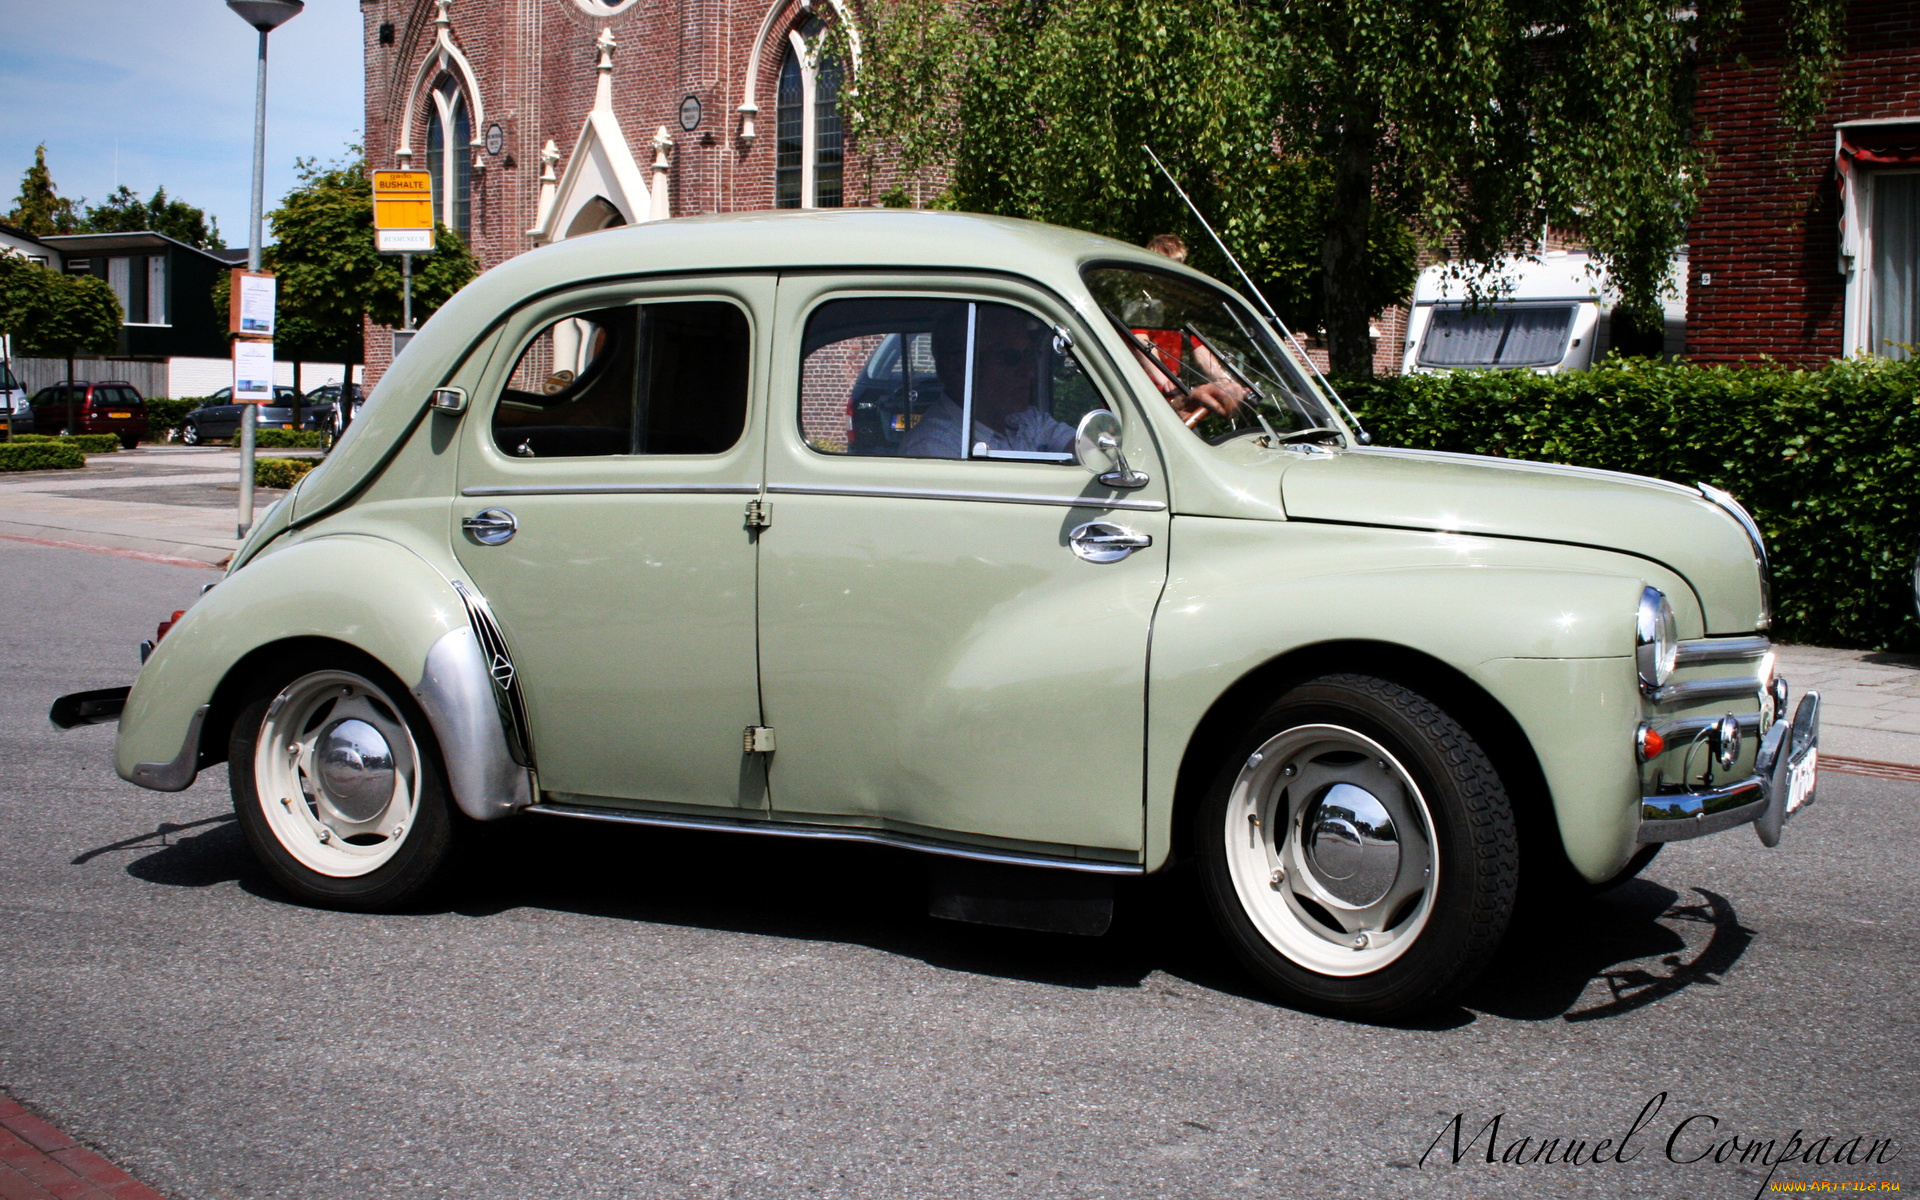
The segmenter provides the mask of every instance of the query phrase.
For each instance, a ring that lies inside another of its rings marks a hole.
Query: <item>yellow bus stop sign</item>
[[[374,171],[372,181],[375,230],[431,230],[434,226],[434,219],[430,177],[427,171]]]

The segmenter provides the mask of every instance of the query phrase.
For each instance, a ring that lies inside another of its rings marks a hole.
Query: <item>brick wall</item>
[[[1736,362],[1765,357],[1812,365],[1841,354],[1845,281],[1838,269],[1838,190],[1833,165],[1836,123],[1852,120],[1920,116],[1920,7],[1911,0],[1853,0],[1850,10],[1847,59],[1827,110],[1805,135],[1785,128],[1778,118],[1777,100],[1783,43],[1779,30],[1784,0],[1749,0],[1747,31],[1729,62],[1702,70],[1699,121],[1715,160],[1705,200],[1690,230],[1688,352],[1698,362]]]

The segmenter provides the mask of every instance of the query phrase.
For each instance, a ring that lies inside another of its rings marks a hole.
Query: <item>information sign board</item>
[[[233,345],[233,397],[236,402],[263,402],[271,400],[274,368],[274,349],[272,341],[236,341]]]
[[[275,314],[278,284],[273,274],[248,272],[236,267],[230,275],[229,332],[247,337],[273,338],[275,330]]]

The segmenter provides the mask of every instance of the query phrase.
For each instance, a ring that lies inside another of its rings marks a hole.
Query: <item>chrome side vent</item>
[[[465,604],[474,633],[487,662],[510,754],[517,764],[531,768],[534,764],[531,748],[530,730],[516,669],[503,634],[482,598],[463,583],[456,581],[452,584]]]

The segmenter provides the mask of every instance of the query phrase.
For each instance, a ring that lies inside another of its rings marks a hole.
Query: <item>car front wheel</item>
[[[369,662],[352,661],[308,670],[257,690],[235,719],[228,767],[235,809],[252,850],[277,882],[308,903],[357,911],[388,911],[415,901],[439,881],[451,856],[453,830],[437,747],[422,713],[396,681]]]
[[[1217,775],[1198,813],[1197,846],[1207,900],[1234,951],[1263,983],[1291,1004],[1352,1019],[1389,1021],[1437,1007],[1470,983],[1491,959],[1510,921],[1518,872],[1515,828],[1508,796],[1492,763],[1465,727],[1424,696],[1392,681],[1339,673],[1294,686],[1255,719]]]
[[[181,427],[180,437],[183,444],[190,446],[198,446],[201,441],[201,436],[197,425],[192,422],[186,422]]]

